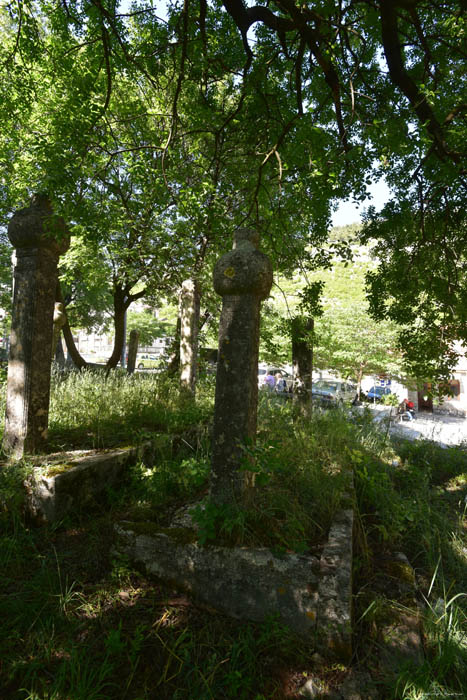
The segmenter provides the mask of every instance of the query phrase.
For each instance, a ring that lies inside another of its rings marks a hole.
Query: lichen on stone
[[[131,532],[137,536],[144,535],[156,536],[157,535],[164,535],[173,540],[177,544],[192,544],[197,542],[197,535],[195,531],[189,528],[166,528],[162,527],[157,523],[148,521],[124,522],[124,529]]]

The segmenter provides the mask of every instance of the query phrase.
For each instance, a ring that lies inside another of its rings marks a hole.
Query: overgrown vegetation
[[[87,370],[63,375],[57,372],[53,375],[49,421],[50,448],[60,450],[77,447],[86,448],[107,448],[141,441],[156,432],[181,433],[190,426],[207,421],[212,408],[212,391],[209,382],[200,383],[197,403],[180,401],[178,383],[164,375],[148,374],[129,375],[124,371],[116,371],[105,374],[103,370]]]
[[[379,679],[389,688],[387,696],[407,700],[420,700],[434,695],[464,697],[467,677],[467,616],[466,612],[467,570],[467,452],[464,446],[445,449],[430,441],[412,442],[401,440],[394,443],[395,457],[391,463],[377,462],[371,455],[361,452],[354,455],[355,474],[359,519],[359,554],[357,560],[357,575],[356,616],[359,653],[363,658],[382,644],[381,630],[399,611],[421,616],[424,634],[425,661],[420,665],[407,658],[395,680]],[[414,569],[414,579],[411,569],[393,557],[395,552],[404,552]]]
[[[124,440],[159,435],[155,467],[136,465],[127,483],[108,493],[105,506],[69,515],[62,523],[39,529],[28,528],[11,496],[18,493],[18,484],[28,466],[0,470],[0,659],[1,700],[75,700],[167,698],[267,700],[294,697],[306,677],[319,678],[324,688],[332,689],[354,670],[369,669],[382,699],[419,700],[436,694],[462,694],[467,673],[467,624],[464,595],[467,590],[465,496],[467,489],[467,453],[462,447],[444,450],[429,442],[391,444],[386,434],[375,429],[367,413],[350,418],[339,410],[315,411],[311,423],[294,415],[292,402],[264,398],[259,409],[259,437],[256,447],[245,445],[245,467],[256,470],[256,492],[245,511],[217,513],[199,509],[200,539],[209,542],[213,531],[231,543],[268,545],[280,555],[285,550],[307,551],[324,538],[335,511],[348,503],[350,474],[354,473],[358,527],[355,566],[355,655],[351,669],[315,661],[312,647],[297,639],[273,619],[262,625],[238,623],[197,605],[180,592],[154,582],[112,552],[114,522],[129,515],[167,526],[177,507],[196,504],[206,495],[210,462],[209,421],[212,392],[208,385],[202,386],[197,402],[180,404],[174,387],[164,377],[132,378],[84,374],[54,382],[52,436],[67,445],[75,444],[81,434],[94,441],[99,424],[104,445],[112,444],[112,428]],[[426,659],[420,667],[407,665],[391,678],[385,677],[378,661],[382,630],[397,610],[415,611],[422,605]],[[415,568],[416,594],[406,585],[411,571],[389,566],[398,550],[405,553]],[[139,412],[140,427],[124,410]]]
[[[259,414],[259,433],[256,445],[244,445],[244,469],[254,473],[256,486],[245,507],[218,506],[210,502],[207,495],[209,481],[210,459],[209,428],[204,425],[193,426],[187,435],[180,440],[161,440],[155,467],[149,469],[143,464],[136,465],[127,491],[118,497],[120,502],[138,504],[131,511],[131,517],[140,517],[139,513],[162,526],[169,526],[174,508],[186,504],[198,528],[198,539],[203,544],[213,542],[242,546],[269,546],[279,553],[289,550],[305,552],[325,538],[334,515],[348,495],[350,483],[349,460],[350,447],[355,438],[343,414],[337,411],[332,416],[333,432],[321,431],[320,421],[329,426],[330,420],[325,414],[316,417],[316,429],[310,436],[309,423],[297,416],[291,402],[262,399]]]

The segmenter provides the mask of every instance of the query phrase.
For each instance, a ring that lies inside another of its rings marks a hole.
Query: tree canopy
[[[0,57],[2,112],[0,119],[0,205],[2,221],[34,191],[48,190],[57,209],[97,241],[111,241],[122,271],[134,282],[134,263],[145,276],[152,249],[157,251],[165,275],[173,261],[176,267],[199,272],[208,254],[229,246],[233,228],[246,223],[261,226],[264,247],[282,272],[314,266],[310,251],[323,249],[332,208],[343,196],[363,200],[368,182],[384,174],[395,196],[380,215],[370,211],[366,236],[377,240],[381,268],[369,278],[373,314],[415,325],[413,369],[422,374],[440,367],[439,356],[423,366],[420,351],[436,337],[438,350],[450,361],[451,338],[467,339],[465,316],[465,121],[464,21],[461,1],[385,0],[319,0],[298,5],[290,0],[275,0],[248,7],[242,0],[171,2],[162,18],[151,1],[141,0],[124,6],[114,0],[23,0],[3,3],[0,12]]]

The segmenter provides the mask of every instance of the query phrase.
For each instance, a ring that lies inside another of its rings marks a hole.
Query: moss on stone
[[[409,584],[415,585],[415,576],[414,571],[412,567],[409,563],[401,561],[395,560],[391,560],[384,563],[384,568],[387,573],[394,578]]]
[[[56,465],[48,467],[46,471],[46,477],[53,477],[58,475],[76,466],[76,463],[61,463]]]

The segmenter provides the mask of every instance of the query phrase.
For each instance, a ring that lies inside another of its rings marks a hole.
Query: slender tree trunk
[[[175,336],[168,354],[169,354],[169,361],[167,371],[170,376],[175,376],[179,374],[180,368],[180,347],[181,325],[180,314],[177,319],[177,323],[176,327]]]
[[[357,400],[360,401],[361,393],[361,384],[365,365],[363,363],[359,368],[357,376]]]
[[[75,345],[71,329],[69,325],[68,319],[67,317],[65,323],[62,328],[63,335],[67,348],[68,356],[76,367],[81,370],[88,365],[79,352]],[[56,292],[56,301],[60,302],[64,305],[65,313],[66,315],[66,310],[61,289],[60,282],[58,282]]]
[[[200,316],[200,294],[199,285],[197,281],[193,279],[188,279],[183,282],[180,295],[180,386],[182,395],[194,396],[195,392],[197,376],[198,354],[198,343]]]
[[[139,337],[139,332],[135,329],[130,332],[129,348],[128,353],[127,372],[130,374],[134,373],[135,368]]]
[[[57,341],[54,358],[58,366],[62,369],[65,367],[65,358],[62,341],[60,333]]]
[[[125,315],[127,308],[129,305],[127,299],[123,290],[119,287],[114,290],[114,313],[113,317],[114,321],[114,343],[111,355],[106,364],[108,370],[115,368],[120,360],[124,342],[125,326]]]
[[[65,341],[67,348],[68,354],[71,359],[76,367],[81,370],[87,366],[87,363],[81,355],[75,345],[71,329],[67,320],[62,330]]]

